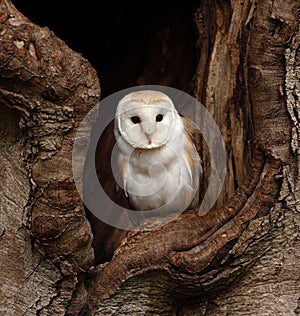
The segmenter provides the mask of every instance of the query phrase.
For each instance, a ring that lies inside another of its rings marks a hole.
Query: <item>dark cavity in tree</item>
[[[61,6],[61,2],[57,0],[47,3],[35,0],[27,1],[15,0],[14,5],[35,24],[48,27],[70,47],[81,54],[90,62],[97,72],[100,80],[101,92],[101,99],[119,90],[133,86],[150,84],[170,86],[189,93],[193,94],[195,69],[197,68],[197,48],[195,44],[197,37],[193,16],[197,1],[181,2],[174,2],[170,0],[162,1],[155,0],[147,3],[139,1],[109,1],[96,3],[92,1],[85,2],[84,6],[80,3],[72,2],[72,5]],[[102,222],[87,209],[87,217],[91,223],[94,236],[95,264],[109,260],[120,241],[126,232],[112,227]],[[112,128],[105,136],[106,144],[96,160],[96,167],[106,165],[111,162],[107,157],[114,142]],[[101,179],[104,187],[118,198],[121,198],[115,190],[115,182],[111,181],[111,177]]]

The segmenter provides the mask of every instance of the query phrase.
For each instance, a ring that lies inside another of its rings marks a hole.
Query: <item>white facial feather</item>
[[[122,137],[134,148],[145,148],[149,149],[154,148],[158,148],[167,143],[171,135],[172,129],[176,123],[176,117],[177,113],[171,100],[165,95],[159,92],[147,91],[140,92],[134,92],[124,97],[119,103],[116,114],[117,128]]]
[[[186,133],[183,121],[177,112],[171,99],[163,93],[158,91],[145,90],[128,94],[119,102],[116,113],[114,131],[119,151],[119,163],[123,187],[133,210],[144,211],[158,209],[163,212],[183,211],[190,206],[195,206],[198,201],[198,191],[199,181],[202,171],[200,158],[190,136]]]

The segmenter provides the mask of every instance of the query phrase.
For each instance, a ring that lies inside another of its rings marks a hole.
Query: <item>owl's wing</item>
[[[200,130],[196,124],[193,121],[186,117],[182,115],[180,115],[184,124],[184,127],[186,132],[190,137],[195,146],[197,151],[200,157],[201,145],[201,140],[202,136],[201,135]]]
[[[193,199],[188,208],[189,209],[193,209],[199,204],[200,200],[200,187],[202,175],[201,154],[201,140],[202,136],[198,127],[193,121],[186,117],[182,115],[180,115],[182,119],[187,137],[188,137],[191,143],[189,147],[189,158],[193,161],[190,163],[194,164],[194,168],[191,168],[191,172],[194,173],[199,177],[198,188],[195,194]],[[194,174],[192,175],[195,176]]]
[[[144,214],[144,212],[134,211],[132,206],[130,202],[130,198],[127,191],[126,180],[125,162],[121,155],[118,156],[118,157],[120,169],[119,179],[116,183],[116,187],[117,191],[122,193],[121,205],[123,206],[124,210],[127,210],[127,215],[129,219],[132,223],[133,225],[138,226],[141,222],[143,220],[146,218]],[[122,184],[122,186],[119,185],[118,182]]]

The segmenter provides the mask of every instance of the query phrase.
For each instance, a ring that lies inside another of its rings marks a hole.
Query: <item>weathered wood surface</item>
[[[99,99],[99,84],[95,71],[84,58],[70,49],[49,30],[36,26],[15,9],[9,0],[1,0],[0,5],[0,116],[1,122],[0,243],[1,255],[0,289],[1,311],[7,315],[195,315],[300,315],[299,178],[299,59],[299,4],[297,0],[215,1],[199,4],[194,17],[198,33],[199,62],[195,74],[195,95],[210,111],[219,125],[225,140],[228,158],[227,177],[223,192],[214,208],[202,217],[195,211],[183,215],[162,228],[148,232],[132,232],[126,237],[110,262],[93,268],[92,232],[72,179],[71,154],[76,128],[86,113]],[[203,163],[209,170],[209,153],[203,143]],[[151,71],[146,67],[142,78],[151,78]],[[82,143],[88,142],[88,132]]]

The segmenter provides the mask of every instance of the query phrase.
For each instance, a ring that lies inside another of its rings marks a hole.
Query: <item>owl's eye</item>
[[[141,122],[140,117],[138,116],[133,116],[132,115],[131,120],[134,124],[137,124]]]
[[[156,117],[156,121],[159,122],[161,122],[163,119],[163,115],[162,114],[158,114]]]

